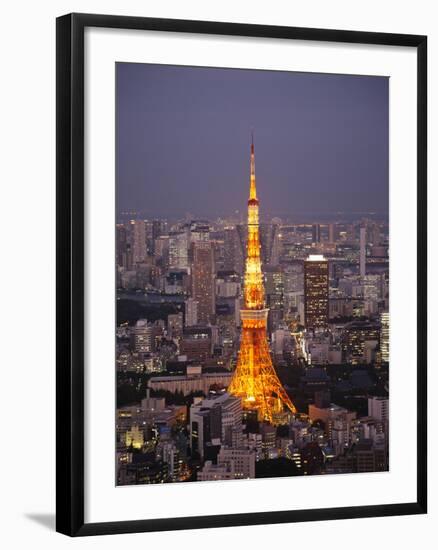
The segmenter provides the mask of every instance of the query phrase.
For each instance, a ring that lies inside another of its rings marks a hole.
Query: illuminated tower
[[[272,363],[267,338],[267,324],[268,310],[265,306],[265,299],[263,277],[261,266],[259,230],[259,203],[256,192],[254,145],[252,141],[251,148],[250,179],[250,190],[248,204],[248,230],[244,285],[244,306],[240,313],[241,315],[242,330],[239,354],[236,369],[228,389],[229,393],[242,398],[243,409],[257,411],[258,420],[273,423],[277,423],[286,407],[291,412],[295,414],[296,410],[277,376]]]

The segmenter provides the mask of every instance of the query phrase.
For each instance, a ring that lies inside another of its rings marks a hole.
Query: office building
[[[209,324],[213,322],[215,311],[215,284],[214,255],[212,243],[205,241],[197,241],[192,244],[191,255],[192,255],[191,270],[192,286],[191,293],[192,297],[197,303],[197,318],[198,324]]]
[[[374,342],[376,346],[379,345],[380,332],[380,328],[378,324],[371,321],[356,320],[349,323],[344,326],[342,338],[343,344],[342,344],[345,357],[346,360],[354,364],[358,363],[365,362],[364,353],[366,349],[365,342]]]
[[[129,238],[131,247],[132,255],[133,264],[142,262],[146,259],[147,255],[146,236],[146,225],[144,220],[131,220],[129,227]]]
[[[324,329],[328,326],[329,304],[329,284],[328,261],[321,255],[311,255],[304,261],[304,293],[305,325],[307,330]]]
[[[141,319],[137,321],[135,326],[131,328],[131,349],[136,353],[150,353],[153,349],[152,328],[145,319]]]
[[[176,269],[187,269],[189,266],[189,257],[188,253],[189,247],[189,236],[187,230],[183,231],[177,231],[170,233],[169,238],[169,267]]]
[[[188,327],[194,326],[198,324],[198,302],[193,298],[188,298],[185,302],[185,326]]]
[[[375,396],[368,398],[368,416],[380,421],[384,422],[388,421],[389,417],[389,401],[387,397]]]

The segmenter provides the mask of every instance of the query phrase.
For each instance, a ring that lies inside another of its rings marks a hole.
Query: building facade
[[[327,328],[329,317],[329,278],[328,261],[321,255],[310,255],[304,262],[304,288],[305,324],[306,328],[311,330]]]
[[[192,297],[197,303],[197,320],[199,324],[208,324],[214,322],[215,306],[215,280],[214,253],[212,243],[205,241],[197,241],[192,244],[192,261],[191,266],[192,288]]]

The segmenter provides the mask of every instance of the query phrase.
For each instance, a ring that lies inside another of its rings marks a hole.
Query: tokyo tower
[[[256,191],[255,164],[254,144],[252,138],[250,164],[250,188],[248,204],[248,227],[247,250],[244,281],[244,306],[240,313],[242,326],[240,346],[236,369],[228,389],[229,393],[242,398],[242,403],[245,410],[256,411],[258,420],[276,424],[281,417],[285,407],[295,414],[296,409],[283,387],[273,367],[267,337],[267,324],[268,310],[265,306],[265,296],[260,253],[259,224],[259,202]]]

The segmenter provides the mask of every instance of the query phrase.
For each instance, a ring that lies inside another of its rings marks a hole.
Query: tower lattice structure
[[[259,223],[259,202],[256,189],[254,143],[252,139],[251,148],[250,171],[250,188],[248,204],[248,232],[244,282],[244,308],[240,311],[242,328],[239,354],[236,368],[228,390],[231,394],[242,398],[243,409],[256,411],[258,420],[275,424],[286,408],[294,414],[296,409],[283,387],[276,373],[272,363],[267,337],[267,324],[268,310],[265,306],[265,296],[260,252]]]

